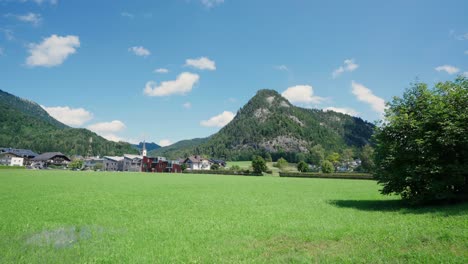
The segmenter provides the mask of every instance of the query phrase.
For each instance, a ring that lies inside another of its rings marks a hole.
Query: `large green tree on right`
[[[463,200],[467,198],[468,186],[468,78],[459,77],[454,81],[438,83],[431,90],[425,83],[416,83],[406,90],[402,98],[395,98],[388,105],[384,120],[374,135],[375,143],[375,176],[384,189],[380,191],[384,194],[399,194],[404,199],[414,204],[419,204],[444,200],[448,201]]]

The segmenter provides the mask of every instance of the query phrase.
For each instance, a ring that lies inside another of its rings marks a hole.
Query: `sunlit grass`
[[[363,180],[307,179],[268,177],[240,177],[236,176],[87,172],[11,170],[1,170],[0,178],[0,263],[159,263],[188,262],[208,263],[237,262],[260,263],[295,262],[299,263],[322,262],[356,262],[379,263],[383,262],[466,263],[468,258],[468,205],[464,204],[445,207],[406,208],[394,197],[384,197],[379,194],[376,182]]]

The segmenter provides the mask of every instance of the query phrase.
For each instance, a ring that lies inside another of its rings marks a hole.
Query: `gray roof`
[[[32,161],[46,161],[52,159],[57,156],[69,161],[71,160],[66,156],[60,152],[48,152],[39,155],[32,159]]]
[[[28,158],[32,158],[38,156],[38,154],[28,149],[22,149],[4,148],[0,148],[0,153],[10,153],[15,155],[19,157]]]

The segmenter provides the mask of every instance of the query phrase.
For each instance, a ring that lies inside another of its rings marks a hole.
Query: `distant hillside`
[[[169,146],[160,148],[156,150],[149,152],[150,155],[155,156],[160,156],[169,157],[173,159],[187,157],[193,154],[193,149],[194,149],[201,144],[207,142],[209,138],[194,138],[196,139],[187,140],[183,140],[175,143]]]
[[[89,139],[93,137],[92,150],[92,155],[120,155],[126,153],[135,153],[139,152],[128,143],[109,141],[86,129],[71,128],[53,118],[44,110],[37,103],[17,97],[4,91],[0,90],[0,147],[27,148],[39,153],[54,151],[58,151],[70,155],[86,155],[89,147]]]
[[[249,160],[253,154],[263,155],[268,152],[274,159],[278,157],[287,157],[289,161],[294,161],[296,153],[308,153],[313,146],[320,144],[328,151],[339,151],[347,147],[360,148],[368,143],[373,131],[374,125],[359,118],[331,111],[324,111],[316,109],[307,109],[294,106],[277,92],[272,90],[260,90],[247,104],[238,111],[234,119],[217,133],[206,139],[185,142],[157,150],[157,152],[173,158],[183,156],[187,154],[200,154],[212,157],[233,160]]]
[[[153,142],[149,143],[150,142],[146,142],[145,145],[146,149],[148,152],[161,148],[161,146]],[[143,142],[138,143],[140,144],[133,144],[132,146],[136,148],[139,152],[140,151],[143,149]]]

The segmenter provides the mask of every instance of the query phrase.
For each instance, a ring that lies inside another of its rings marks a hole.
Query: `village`
[[[208,170],[212,169],[212,164],[219,168],[226,168],[226,162],[222,160],[208,159],[195,155],[186,158],[182,158],[175,160],[171,160],[164,157],[153,157],[149,156],[144,145],[140,155],[126,154],[122,156],[102,156],[88,157],[76,156],[70,157],[60,152],[49,152],[38,154],[33,151],[28,149],[0,148],[0,165],[7,166],[23,166],[30,169],[52,169],[75,168],[75,170],[115,171],[130,172],[176,173],[180,173],[186,170],[190,171],[197,170]],[[71,166],[72,163],[80,165]]]

